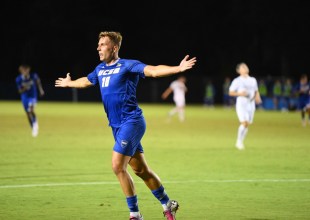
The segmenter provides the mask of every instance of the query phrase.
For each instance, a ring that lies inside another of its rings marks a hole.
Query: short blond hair
[[[110,40],[120,48],[118,49],[120,49],[122,41],[122,36],[120,32],[106,31],[102,32],[100,32],[99,37],[99,41],[100,39],[100,38],[105,37],[109,37]]]

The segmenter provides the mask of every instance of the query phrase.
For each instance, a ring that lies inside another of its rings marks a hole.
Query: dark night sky
[[[120,31],[123,35],[123,43],[120,53],[120,57],[140,60],[148,64],[160,64],[177,65],[186,53],[198,57],[198,63],[191,73],[198,76],[205,75],[216,77],[221,77],[234,74],[234,68],[237,62],[244,61],[248,63],[253,73],[258,76],[275,75],[298,76],[302,73],[309,73],[310,69],[308,60],[310,13],[305,1],[240,1],[235,0],[227,1],[177,1],[173,3],[169,1],[144,1],[140,3],[133,1],[108,1],[74,0],[70,1],[44,0],[20,1],[4,0],[1,7],[2,47],[2,80],[11,80],[15,78],[17,66],[22,62],[29,62],[35,70],[43,74],[43,78],[53,79],[69,71],[76,76],[82,76],[92,71],[99,62],[96,49],[98,32],[105,30],[111,30]]]

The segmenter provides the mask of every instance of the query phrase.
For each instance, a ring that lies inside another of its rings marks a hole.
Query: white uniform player
[[[185,98],[185,93],[187,92],[187,88],[185,84],[186,83],[186,79],[184,76],[180,76],[177,80],[173,81],[170,85],[165,91],[162,95],[162,98],[165,99],[172,93],[173,93],[173,99],[175,103],[176,107],[172,109],[169,113],[169,119],[176,113],[178,113],[179,117],[179,119],[182,123],[185,119],[185,107],[186,103]]]
[[[183,82],[179,80],[174,80],[170,85],[170,87],[173,91],[173,99],[177,107],[184,107],[185,105],[185,93],[187,89],[184,83],[185,82]]]
[[[248,126],[253,123],[254,116],[256,103],[261,103],[261,99],[258,90],[257,80],[253,77],[249,76],[249,69],[245,63],[241,63],[237,65],[236,71],[241,75],[234,79],[231,84],[229,90],[229,95],[237,97],[236,104],[236,111],[240,124],[238,131],[238,135],[236,145],[237,148],[241,150],[245,148],[243,142],[248,131]]]

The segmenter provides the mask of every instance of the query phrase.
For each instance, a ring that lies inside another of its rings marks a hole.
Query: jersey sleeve
[[[256,79],[254,77],[255,86],[255,90],[257,93],[258,89],[258,84]]]
[[[94,85],[96,85],[98,82],[98,78],[96,68],[93,72],[89,73],[87,77],[90,82]]]
[[[177,85],[176,86],[176,82],[175,81],[171,82],[171,83],[169,87],[173,90],[175,90]]]
[[[39,77],[37,73],[33,73],[33,78],[36,82],[39,78]]]
[[[17,88],[18,90],[21,89],[22,85],[21,86],[21,81],[20,77],[17,77],[15,81],[16,83]]]
[[[131,60],[129,65],[128,68],[129,72],[132,73],[138,74],[141,78],[145,78],[144,69],[146,65],[146,64],[143,63],[137,60]]]
[[[237,91],[238,89],[238,83],[236,79],[234,79],[231,84],[229,88],[229,91]]]

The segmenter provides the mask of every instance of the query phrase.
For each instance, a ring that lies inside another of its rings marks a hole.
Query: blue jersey
[[[33,98],[37,98],[37,85],[36,83],[39,77],[38,76],[36,73],[32,73],[27,77],[26,77],[20,74],[20,75],[16,77],[16,84],[18,89],[26,89],[22,94],[21,92],[21,97],[22,99]]]
[[[109,125],[113,127],[120,127],[122,123],[126,122],[128,119],[132,119],[142,117],[142,111],[139,107],[137,103],[136,96],[136,90],[138,83],[140,77],[144,78],[144,68],[147,65],[136,60],[120,59],[114,64],[109,66],[108,67],[104,61],[96,67],[94,71],[87,76],[88,80],[94,85],[99,84],[103,103],[105,111],[107,115],[109,121]]]
[[[298,92],[299,92],[299,99],[302,100],[308,100],[310,88],[310,84],[308,83],[304,84],[298,83],[295,88],[295,91]]]

